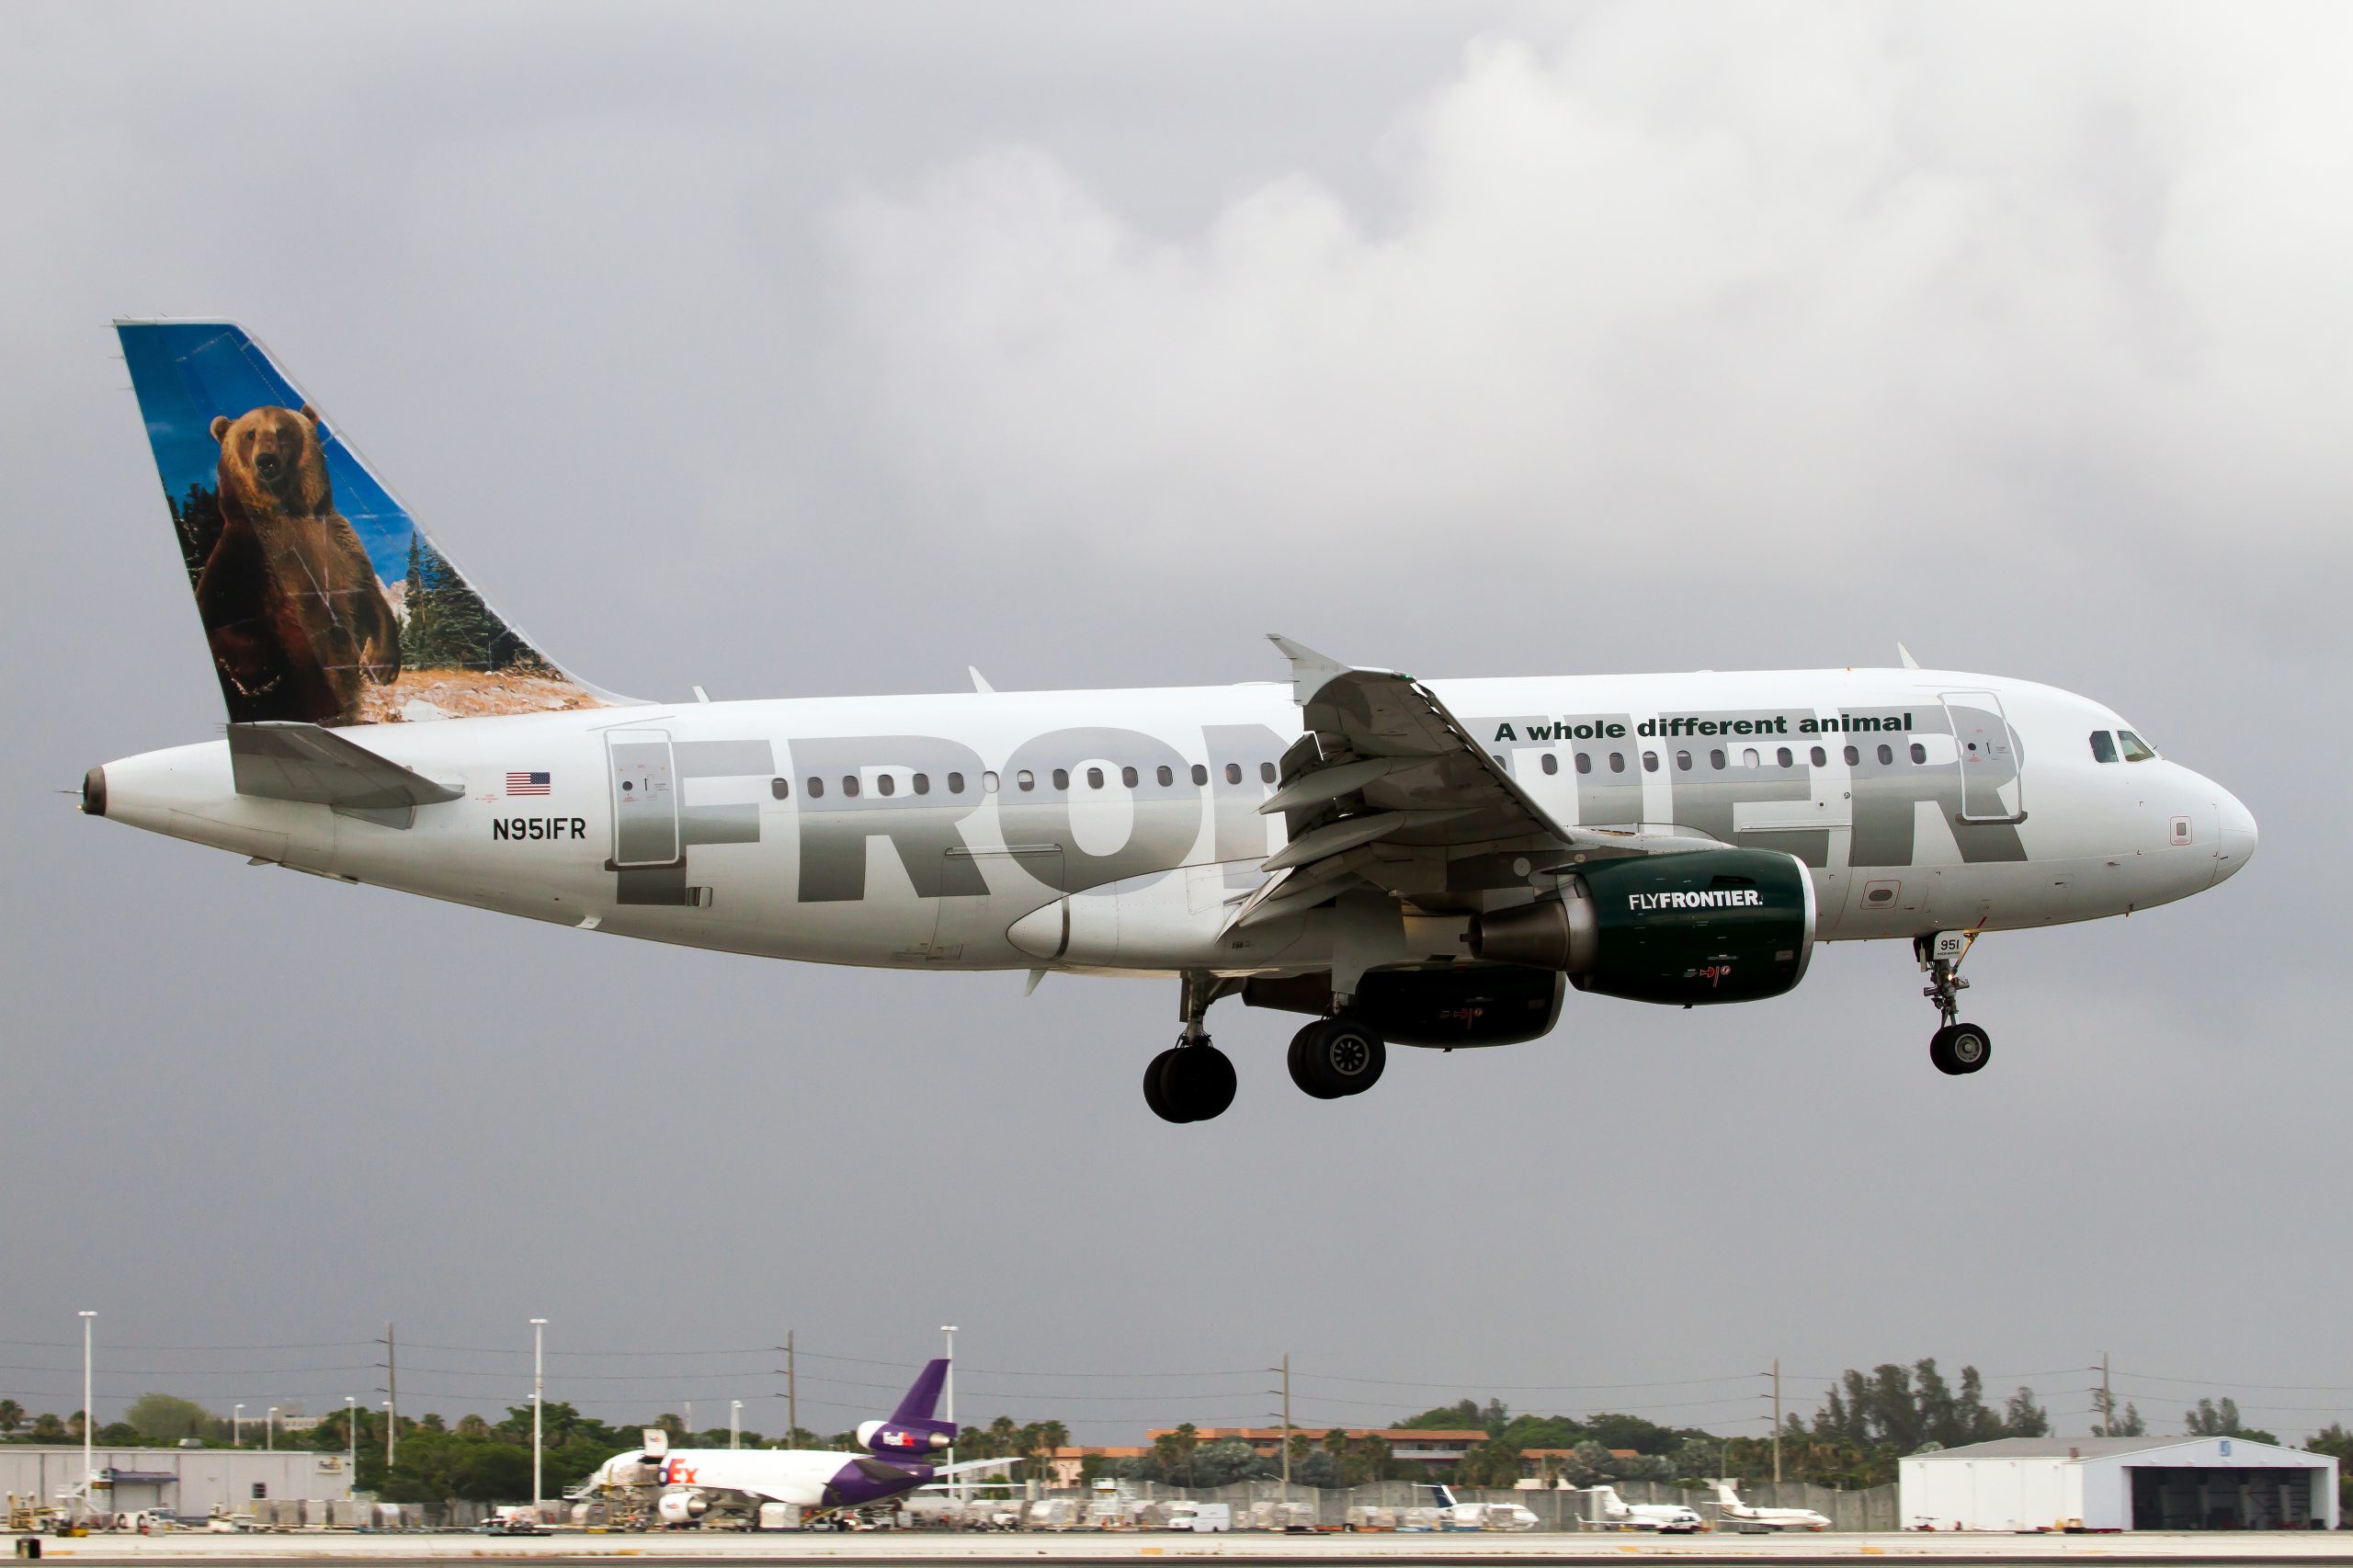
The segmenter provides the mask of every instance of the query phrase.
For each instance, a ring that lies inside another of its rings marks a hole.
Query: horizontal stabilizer
[[[230,724],[228,737],[235,790],[242,795],[320,804],[348,810],[392,811],[460,799],[464,791],[429,779],[314,723],[288,722]]]

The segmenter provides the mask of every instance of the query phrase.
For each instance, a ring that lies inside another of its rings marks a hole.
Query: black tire
[[[1342,1096],[1342,1091],[1316,1074],[1311,1063],[1311,1056],[1325,1020],[1317,1020],[1305,1025],[1294,1036],[1288,1051],[1288,1068],[1295,1085],[1310,1096],[1321,1099],[1334,1099]]]
[[[1229,1057],[1207,1041],[1170,1051],[1159,1069],[1161,1097],[1187,1121],[1211,1120],[1225,1112],[1234,1098],[1238,1079]]]
[[[1336,1098],[1363,1092],[1378,1081],[1385,1066],[1385,1044],[1378,1034],[1359,1023],[1347,1019],[1323,1019],[1305,1028],[1293,1040],[1290,1065],[1294,1080],[1303,1091],[1318,1098]]]
[[[1991,1057],[1990,1035],[1981,1027],[1963,1022],[1950,1027],[1947,1033],[1947,1051],[1961,1074],[1974,1074],[1987,1065]]]
[[[1162,1119],[1174,1123],[1187,1122],[1190,1118],[1180,1113],[1177,1105],[1166,1096],[1163,1076],[1165,1068],[1176,1052],[1171,1049],[1158,1053],[1148,1063],[1143,1078],[1143,1093],[1148,1108]]]

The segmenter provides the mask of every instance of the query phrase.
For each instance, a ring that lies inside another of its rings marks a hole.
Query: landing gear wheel
[[[1990,1037],[1981,1027],[1966,1023],[1954,1023],[1939,1028],[1932,1038],[1930,1051],[1932,1062],[1938,1070],[1948,1074],[1959,1075],[1974,1073],[1983,1069],[1991,1059]]]
[[[1289,1067],[1295,1085],[1316,1098],[1333,1099],[1363,1092],[1378,1081],[1385,1066],[1385,1046],[1379,1035],[1361,1025],[1347,1019],[1323,1019],[1307,1025],[1293,1037],[1289,1054]]]
[[[1209,1120],[1221,1115],[1232,1105],[1237,1087],[1237,1075],[1229,1057],[1204,1040],[1192,1045],[1171,1049],[1160,1069],[1160,1095],[1184,1121]]]
[[[1162,1119],[1174,1123],[1180,1123],[1189,1120],[1189,1117],[1179,1113],[1165,1094],[1163,1083],[1163,1073],[1168,1062],[1177,1053],[1172,1049],[1158,1053],[1149,1062],[1143,1076],[1143,1093],[1148,1108]]]

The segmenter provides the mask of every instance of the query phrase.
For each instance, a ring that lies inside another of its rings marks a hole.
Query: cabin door
[[[616,868],[667,866],[680,861],[678,807],[672,743],[668,732],[651,730],[619,730],[607,733],[614,830],[613,858]]]

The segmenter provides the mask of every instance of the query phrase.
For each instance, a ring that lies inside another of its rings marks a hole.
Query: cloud
[[[2320,40],[2282,28],[2235,39],[2138,12],[1949,14],[1889,8],[1740,8],[1691,15],[1646,6],[1602,8],[1555,42],[1488,36],[1387,137],[1383,199],[1352,203],[1305,173],[1245,188],[1193,233],[1154,235],[1047,151],[1014,144],[948,164],[903,191],[868,191],[836,209],[830,231],[853,383],[920,505],[1031,539],[1106,532],[1142,551],[1266,540],[1326,547],[1428,535],[1513,545],[1643,546],[1695,567],[1760,522],[1830,546],[1917,524],[1965,528],[1977,542],[2096,527],[2101,546],[2192,540],[2218,527],[2310,547],[2340,566],[2348,483],[2336,427],[2353,370],[2353,316],[2335,281],[2353,273],[2353,220],[2326,194],[2353,183]],[[2344,13],[2302,12],[2313,31],[2346,40]]]

